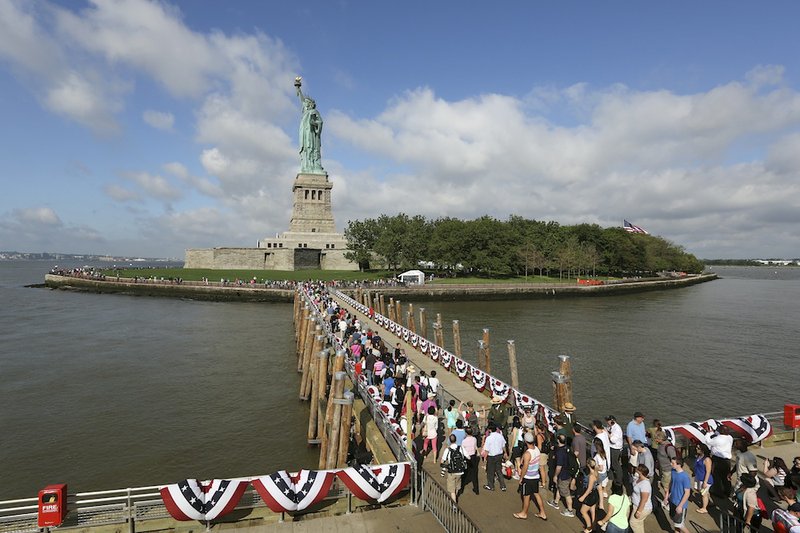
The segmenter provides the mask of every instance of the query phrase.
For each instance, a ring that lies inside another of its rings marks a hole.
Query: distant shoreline
[[[536,299],[570,297],[607,296],[640,292],[681,288],[718,279],[718,274],[711,273],[682,278],[634,280],[614,284],[590,286],[567,284],[515,285],[427,285],[416,287],[367,287],[372,293],[390,295],[406,301],[438,300],[447,301]],[[113,278],[103,280],[46,274],[44,286],[52,289],[71,290],[83,292],[178,298],[212,301],[230,301],[287,303],[293,301],[295,291],[291,289],[269,288],[245,285],[211,286],[162,282],[147,282]],[[355,293],[355,288],[340,288],[344,293]]]

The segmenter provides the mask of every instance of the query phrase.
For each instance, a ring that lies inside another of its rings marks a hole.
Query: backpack
[[[669,451],[671,447],[675,454],[676,459],[677,458],[682,458],[682,454],[680,450],[681,449],[676,448],[672,443],[667,443],[665,450],[667,457],[670,457]]]
[[[428,388],[427,383],[425,383],[421,382],[418,388],[418,398],[422,401],[426,401],[428,398]]]
[[[543,441],[542,446],[540,452],[544,455],[549,456],[550,454],[553,450],[553,444],[551,439],[545,438]]]
[[[461,473],[465,472],[467,467],[466,460],[464,456],[458,447],[454,448],[456,449],[450,448],[448,450],[449,456],[447,466],[447,472],[452,473]]]
[[[568,454],[568,469],[571,478],[577,478],[580,471],[580,466],[577,458],[571,448],[568,448],[567,452]]]

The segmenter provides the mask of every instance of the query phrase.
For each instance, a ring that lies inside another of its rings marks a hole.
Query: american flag
[[[630,233],[636,233],[648,235],[648,232],[642,228],[631,223],[624,219],[623,224],[623,229]]]

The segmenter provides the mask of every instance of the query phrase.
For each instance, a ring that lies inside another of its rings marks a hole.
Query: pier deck
[[[492,493],[481,488],[479,496],[474,494],[468,488],[459,498],[459,506],[475,523],[483,531],[503,532],[508,531],[518,531],[522,528],[531,529],[538,532],[581,532],[584,526],[578,518],[567,518],[551,507],[545,505],[548,521],[535,518],[536,506],[532,501],[528,520],[515,519],[512,515],[521,509],[521,502],[516,492],[518,485],[517,480],[507,480],[508,492],[501,492],[497,485]],[[340,299],[336,298],[338,303],[359,318],[364,326],[378,332],[388,346],[394,347],[399,341],[411,363],[428,374],[433,370],[437,370],[437,377],[448,394],[463,402],[472,401],[477,411],[490,406],[490,398],[474,389],[471,384],[465,381],[413,347]],[[710,503],[710,514],[699,514],[695,503],[690,502],[687,524],[691,531],[704,532],[719,532],[717,509]],[[656,504],[652,515],[645,522],[647,532],[672,531],[671,524],[660,505]],[[790,460],[794,455],[800,455],[800,445],[794,444],[761,449],[752,448],[756,455],[779,455]],[[421,466],[444,486],[444,478],[439,477],[439,466],[433,462],[432,455],[427,458],[418,456],[417,460]],[[481,487],[486,483],[485,471],[481,469],[479,479]],[[545,501],[552,495],[544,488],[540,493]],[[598,518],[603,515],[599,511]]]

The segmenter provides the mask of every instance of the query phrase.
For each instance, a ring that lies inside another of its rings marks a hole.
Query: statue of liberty
[[[294,84],[303,109],[303,115],[300,122],[299,135],[300,173],[327,174],[321,164],[321,135],[323,123],[321,115],[317,109],[315,101],[307,95],[303,94],[301,90],[301,77],[296,77]]]

